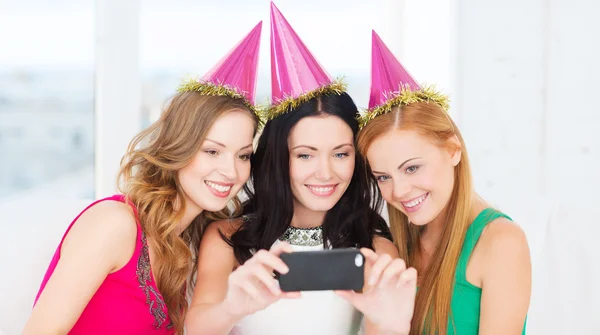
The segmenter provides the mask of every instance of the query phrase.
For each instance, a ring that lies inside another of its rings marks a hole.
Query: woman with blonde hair
[[[218,65],[200,80],[184,83],[158,121],[135,137],[122,161],[119,177],[121,194],[96,201],[89,206],[71,223],[52,260],[40,288],[32,314],[23,334],[111,334],[115,335],[184,334],[184,317],[188,307],[186,294],[191,286],[194,262],[193,255],[198,249],[203,227],[209,216],[229,216],[228,203],[234,199],[233,207],[239,206],[236,196],[249,177],[252,143],[259,121],[253,108],[261,24],[259,23]]]
[[[366,158],[383,197],[388,204],[391,230],[401,258],[418,271],[416,301],[409,334],[486,334],[524,334],[531,289],[531,268],[528,244],[524,233],[507,215],[493,208],[475,193],[465,143],[458,129],[446,111],[448,107],[447,98],[431,89],[419,87],[373,31],[372,87],[368,112],[361,117],[362,128],[358,138],[358,149]],[[396,317],[396,322],[408,325],[410,313],[406,313],[406,305],[413,301],[399,301],[393,308],[403,308],[403,314]]]

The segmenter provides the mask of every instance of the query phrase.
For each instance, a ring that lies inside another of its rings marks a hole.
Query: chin
[[[197,201],[190,199],[192,203],[191,205],[199,208],[203,210],[203,211],[216,212],[220,211],[226,207],[230,199],[223,200],[219,199],[210,199],[215,197],[211,195],[204,195]]]
[[[200,206],[200,208],[202,208],[207,211],[213,212],[217,212],[222,210],[226,208],[229,201],[229,199],[226,200],[228,201],[221,202],[217,201],[211,202],[206,202],[204,207]]]
[[[326,212],[330,210],[334,207],[336,203],[332,203],[332,204],[326,203],[323,201],[316,202],[318,201],[316,201],[311,204],[312,203],[307,204],[310,206],[305,206],[309,209],[316,212]]]
[[[426,213],[419,213],[419,215],[407,215],[408,218],[411,224],[418,226],[424,226],[433,221],[435,217],[436,216],[428,215],[430,214],[424,215]]]
[[[310,207],[309,209],[315,212],[326,212],[332,209],[334,207],[332,206],[312,206],[314,207]]]
[[[421,220],[417,220],[419,219],[414,220],[409,217],[409,220],[410,224],[417,226],[424,226],[428,224],[429,222],[430,221]]]

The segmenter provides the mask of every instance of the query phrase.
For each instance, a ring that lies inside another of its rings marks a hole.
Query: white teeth
[[[216,184],[209,181],[205,181],[206,184],[221,193],[229,191],[231,188],[231,186],[225,186]]]
[[[310,189],[318,193],[327,193],[333,190],[334,187],[320,187],[308,186]]]
[[[406,203],[404,203],[404,206],[410,208],[415,206],[419,204],[426,198],[427,194],[424,194],[424,195],[410,202]]]

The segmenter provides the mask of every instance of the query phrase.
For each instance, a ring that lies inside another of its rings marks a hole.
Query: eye
[[[405,169],[407,170],[405,170],[407,174],[414,174],[418,170],[420,166],[416,165],[412,166],[410,166]]]
[[[212,149],[208,149],[203,151],[211,156],[215,156],[219,154],[220,153],[216,150]]]
[[[376,176],[376,177],[377,182],[381,182],[380,183],[385,181],[389,179],[390,177],[386,175],[379,175],[381,176]]]
[[[343,153],[338,153],[334,154],[334,157],[339,158],[344,158],[349,156],[349,153],[345,152]]]
[[[243,161],[247,161],[251,159],[252,155],[250,154],[242,154],[244,155],[240,155],[239,158]]]
[[[307,154],[299,154],[298,153],[297,158],[304,160],[308,160],[311,156]]]

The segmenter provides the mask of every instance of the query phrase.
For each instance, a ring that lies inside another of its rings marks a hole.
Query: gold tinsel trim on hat
[[[339,95],[346,92],[347,86],[342,79],[336,79],[332,83],[320,87],[312,91],[302,94],[295,98],[291,97],[287,97],[281,101],[272,104],[264,110],[264,121],[272,120],[274,118],[284,113],[288,112],[309,101],[314,98],[324,95],[333,94]]]
[[[371,120],[378,116],[389,112],[396,106],[402,106],[418,102],[437,103],[446,113],[449,109],[449,99],[447,95],[442,94],[435,90],[434,86],[426,86],[413,92],[408,85],[405,86],[401,86],[401,90],[392,94],[384,104],[367,111],[358,117],[359,123],[361,129]]]
[[[259,123],[259,131],[264,125],[264,113],[260,107],[254,105],[234,87],[226,84],[215,84],[210,82],[206,82],[196,79],[191,78],[186,80],[178,87],[177,91],[181,93],[186,92],[197,92],[203,95],[229,97],[235,99],[241,99],[244,105],[257,116]]]

